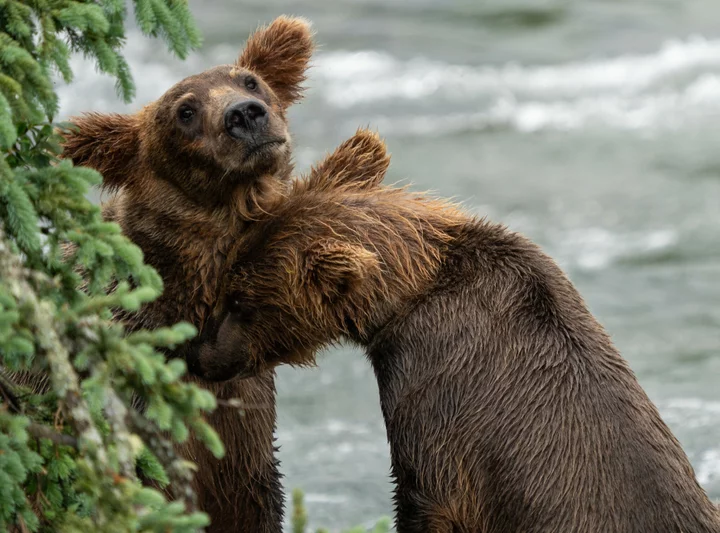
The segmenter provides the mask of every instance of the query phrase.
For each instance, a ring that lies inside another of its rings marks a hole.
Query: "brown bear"
[[[281,17],[251,35],[235,64],[218,66],[185,79],[136,114],[88,114],[72,120],[77,129],[65,138],[64,157],[102,172],[105,187],[118,192],[103,208],[105,218],[118,223],[125,234],[142,249],[146,261],[160,273],[165,287],[163,295],[134,314],[120,315],[129,330],[160,327],[187,320],[201,331],[210,305],[217,299],[221,271],[236,240],[261,204],[286,187],[292,171],[291,147],[286,114],[288,107],[299,99],[314,45],[309,23],[299,18]],[[242,413],[235,408],[220,407],[208,418],[226,445],[226,457],[219,462],[196,440],[189,443],[186,456],[198,464],[196,486],[201,508],[211,516],[213,532],[235,531],[274,532],[282,531],[283,495],[274,449],[275,403],[274,375],[268,373],[251,380],[205,385],[221,399],[238,398],[249,407]]]
[[[278,364],[310,364],[317,349],[344,338],[364,347],[376,374],[390,445],[398,532],[533,533],[701,533],[720,532],[720,515],[697,482],[689,460],[609,338],[561,269],[532,242],[500,225],[468,216],[451,204],[380,185],[386,162],[382,141],[362,131],[319,166],[246,233],[210,326],[188,350],[191,370],[207,379],[262,375]],[[375,166],[359,154],[370,154]]]

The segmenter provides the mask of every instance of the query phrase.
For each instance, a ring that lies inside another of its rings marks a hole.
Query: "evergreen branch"
[[[98,471],[106,471],[108,462],[102,443],[102,438],[93,421],[88,407],[82,397],[78,377],[69,359],[69,354],[55,326],[54,311],[49,303],[40,300],[24,274],[25,270],[18,256],[7,248],[4,227],[0,223],[0,276],[8,286],[12,295],[23,305],[28,307],[36,328],[34,332],[37,344],[47,359],[50,369],[51,383],[60,400],[69,422],[79,437],[80,447],[94,460]]]
[[[172,438],[181,443],[191,431],[219,456],[223,445],[199,413],[215,408],[212,395],[180,380],[185,367],[165,360],[156,348],[181,342],[191,333],[180,327],[133,338],[126,337],[121,325],[109,321],[113,308],[136,309],[159,294],[163,284],[155,271],[143,263],[141,252],[122,235],[117,225],[103,222],[99,209],[86,200],[87,189],[101,180],[96,172],[56,161],[60,150],[53,117],[59,108],[52,76],[55,72],[66,82],[72,81],[71,54],[79,52],[94,61],[100,71],[115,77],[118,94],[128,102],[135,90],[128,65],[121,53],[125,40],[126,1],[122,0],[0,0],[0,403],[0,530],[44,531],[80,531],[93,527],[100,533],[123,531],[155,531],[189,533],[207,524],[207,517],[186,512],[195,508],[191,466],[176,454]],[[186,0],[133,0],[142,33],[163,38],[170,50],[182,58],[201,43]],[[144,464],[154,470],[154,479],[164,480],[163,465],[175,496],[188,504],[166,502],[157,491],[140,487],[134,467],[144,452]],[[145,421],[129,404],[134,395],[156,410]],[[77,252],[67,259],[62,251],[68,242],[75,244]],[[112,297],[92,299],[110,292]],[[86,292],[77,290],[83,282]]]
[[[0,367],[0,396],[5,404],[6,403],[11,413],[16,414],[21,413],[21,408],[19,399],[16,394],[14,388],[9,381],[5,377]]]
[[[79,448],[78,441],[74,436],[59,433],[50,427],[31,421],[27,428],[28,433],[34,437],[40,439],[48,439],[56,444],[71,447],[77,449]]]
[[[131,410],[129,418],[132,428],[143,440],[145,444],[158,460],[164,469],[169,479],[169,487],[173,496],[177,500],[185,502],[188,511],[195,511],[197,507],[197,497],[192,486],[192,471],[189,467],[189,463],[177,455],[175,448],[170,442],[159,436],[161,432],[153,422],[142,416],[136,410]]]

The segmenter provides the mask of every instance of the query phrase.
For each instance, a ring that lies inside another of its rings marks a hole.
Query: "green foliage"
[[[141,251],[121,235],[118,225],[103,221],[99,208],[86,200],[87,191],[103,179],[95,172],[58,160],[62,131],[69,126],[53,122],[59,105],[51,77],[56,73],[66,82],[71,82],[70,55],[78,52],[94,60],[100,72],[115,77],[119,96],[128,102],[135,89],[121,49],[125,39],[125,0],[0,0],[0,530],[59,532],[195,531],[208,523],[206,515],[192,512],[191,466],[175,455],[173,441],[182,442],[193,432],[219,457],[223,452],[222,444],[202,416],[216,406],[212,395],[180,380],[186,369],[181,361],[166,362],[160,350],[182,342],[196,333],[187,325],[126,335],[121,325],[111,321],[113,309],[135,310],[162,292],[162,281],[153,269],[144,265]],[[135,16],[144,34],[164,39],[180,58],[201,43],[185,0],[134,0]],[[139,483],[137,468],[145,477],[171,489],[175,501],[169,504],[164,495]],[[142,417],[134,405],[148,406]]]
[[[308,517],[304,504],[304,493],[299,489],[295,489],[292,494],[292,516],[291,520],[293,533],[306,533]],[[381,518],[371,530],[364,526],[357,526],[342,533],[388,533],[391,529],[391,520],[388,518]],[[317,529],[317,533],[328,533],[326,529]]]
[[[307,513],[304,504],[304,497],[303,492],[299,489],[294,489],[292,495],[292,503],[293,507],[292,516],[292,529],[293,533],[305,533],[307,524]]]

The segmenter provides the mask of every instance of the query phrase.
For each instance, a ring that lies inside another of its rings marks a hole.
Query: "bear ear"
[[[283,107],[287,107],[301,98],[302,89],[300,84],[306,80],[305,74],[314,49],[313,34],[310,23],[306,19],[281,16],[274,20],[269,26],[259,28],[248,40],[244,49],[237,60],[237,65],[250,70],[257,74],[269,85],[280,100]]]
[[[378,134],[365,129],[359,129],[354,136],[344,142],[331,154],[326,157],[318,166],[311,169],[309,179],[309,187],[314,188],[326,188],[348,186],[362,190],[367,190],[377,187],[382,181],[390,165],[390,156],[387,152],[385,143]]]
[[[303,269],[301,274],[304,284],[312,289],[314,294],[332,302],[344,297],[350,296],[360,290],[364,281],[374,272],[379,271],[379,264],[376,254],[367,250],[362,246],[333,240],[315,243],[305,251]]]
[[[132,173],[129,169],[138,154],[140,139],[140,125],[138,117],[132,115],[89,113],[70,119],[72,127],[62,133],[64,137],[63,148],[63,158],[72,160],[73,164],[89,167],[103,174],[103,187],[111,190],[124,186]]]

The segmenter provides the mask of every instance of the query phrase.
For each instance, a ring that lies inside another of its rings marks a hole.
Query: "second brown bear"
[[[232,267],[231,278],[209,326],[193,345],[189,360],[193,371],[209,379],[262,375],[280,363],[311,364],[318,349],[344,337],[364,347],[375,372],[390,445],[399,533],[720,533],[720,514],[697,482],[690,461],[625,362],[561,269],[533,243],[497,224],[472,218],[446,203],[379,185],[387,164],[383,142],[369,133],[360,133],[334,153],[248,231]]]

